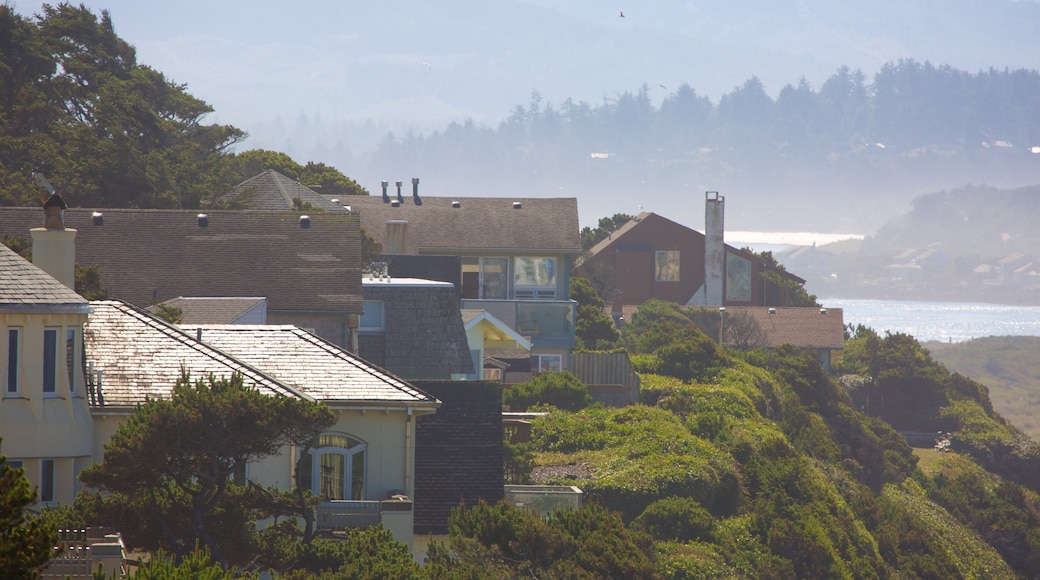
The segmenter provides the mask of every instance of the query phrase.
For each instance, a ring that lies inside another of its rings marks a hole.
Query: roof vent
[[[338,205],[340,204],[340,200],[338,198],[334,198],[330,200],[331,202],[332,203]]]
[[[827,314],[827,310],[825,308],[821,308],[819,311],[820,314],[823,315]]]
[[[768,313],[771,315],[776,314],[776,308],[772,308],[772,307],[768,309]]]
[[[208,215],[200,213],[197,216],[198,227],[204,228],[208,226]]]
[[[345,211],[350,212],[351,212],[351,206],[349,205],[344,205],[343,208]]]
[[[93,225],[98,226],[103,226],[103,213],[99,212],[92,212],[92,221]]]
[[[412,178],[413,194],[413,203],[417,206],[422,206],[422,200],[421,200],[418,192],[419,178]]]
[[[300,225],[301,228],[305,229],[309,228],[311,223],[311,219],[309,215],[301,215],[299,219]]]
[[[522,207],[522,203],[518,201],[514,201],[512,205],[513,209],[521,209]]]
[[[390,199],[387,191],[388,185],[388,181],[382,179],[381,183],[383,203],[389,203]]]
[[[400,206],[400,201],[396,200],[393,200],[390,202],[392,207],[396,207],[395,208]]]
[[[460,208],[461,206],[461,202],[456,200],[451,202],[451,207],[454,208]]]
[[[403,203],[402,188],[403,181],[396,181],[395,183],[397,190],[397,199],[398,203]]]

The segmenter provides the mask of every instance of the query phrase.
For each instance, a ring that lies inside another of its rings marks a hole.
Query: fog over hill
[[[906,211],[911,196],[971,182],[1005,186],[1027,185],[1028,177],[995,184],[1003,174],[972,176],[945,174],[905,181],[897,174],[866,185],[855,175],[842,180],[810,173],[778,188],[774,176],[702,174],[693,168],[681,177],[662,179],[633,167],[589,168],[588,151],[568,173],[582,179],[549,179],[537,168],[522,175],[479,175],[464,165],[376,161],[373,154],[391,131],[399,138],[442,130],[452,121],[494,128],[537,93],[544,103],[558,107],[568,99],[597,106],[645,86],[655,108],[685,83],[717,105],[722,96],[756,76],[771,97],[802,79],[816,89],[842,65],[863,72],[868,82],[884,64],[908,58],[973,72],[990,68],[1040,68],[1035,31],[1040,29],[1040,7],[1034,2],[992,1],[831,3],[820,0],[793,2],[650,1],[610,7],[594,1],[505,0],[500,2],[395,0],[360,4],[317,0],[293,3],[235,0],[217,3],[189,0],[176,5],[129,0],[87,0],[88,8],[110,10],[118,34],[137,48],[139,61],[163,72],[215,107],[211,122],[233,124],[252,135],[239,149],[260,148],[284,151],[300,161],[315,160],[335,165],[373,192],[381,179],[406,179],[420,174],[429,195],[578,196],[583,226],[616,212],[636,213],[642,206],[694,227],[701,227],[703,190],[717,190],[730,197],[728,226],[738,229],[812,229],[867,234],[885,219]],[[861,201],[826,207],[817,201],[829,191]],[[38,3],[14,2],[23,14],[38,10]],[[892,192],[873,201],[876,190]]]

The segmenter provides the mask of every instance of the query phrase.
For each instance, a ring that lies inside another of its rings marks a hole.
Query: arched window
[[[323,501],[340,500],[364,500],[364,479],[366,444],[361,441],[340,433],[327,433],[319,436],[307,455],[302,457],[298,467],[302,485],[308,488]]]

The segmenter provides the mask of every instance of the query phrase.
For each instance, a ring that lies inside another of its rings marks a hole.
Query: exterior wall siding
[[[495,504],[504,497],[502,442],[503,438],[501,386],[496,383],[472,381],[466,382],[416,382],[415,386],[442,401],[442,406],[434,415],[418,417],[416,432],[415,534],[446,534],[449,512],[461,503],[472,506],[482,499]]]

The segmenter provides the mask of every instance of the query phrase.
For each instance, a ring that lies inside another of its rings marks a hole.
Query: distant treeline
[[[930,191],[970,182],[1015,187],[1036,179],[1034,146],[1040,146],[1040,73],[1033,70],[992,69],[975,73],[908,59],[886,65],[869,80],[861,71],[842,67],[817,88],[804,80],[785,86],[774,100],[755,76],[714,103],[687,84],[673,89],[646,85],[595,104],[569,100],[556,104],[544,102],[536,92],[527,106],[518,106],[495,128],[466,121],[427,135],[388,136],[378,152],[376,166],[392,173],[394,168],[409,167],[424,175],[442,175],[444,183],[478,182],[497,191],[519,182],[527,190],[629,191],[628,196],[653,185],[687,190],[701,183],[727,190],[774,191],[787,185],[790,191],[827,188],[830,198],[842,191]],[[655,96],[669,90],[658,107]]]

